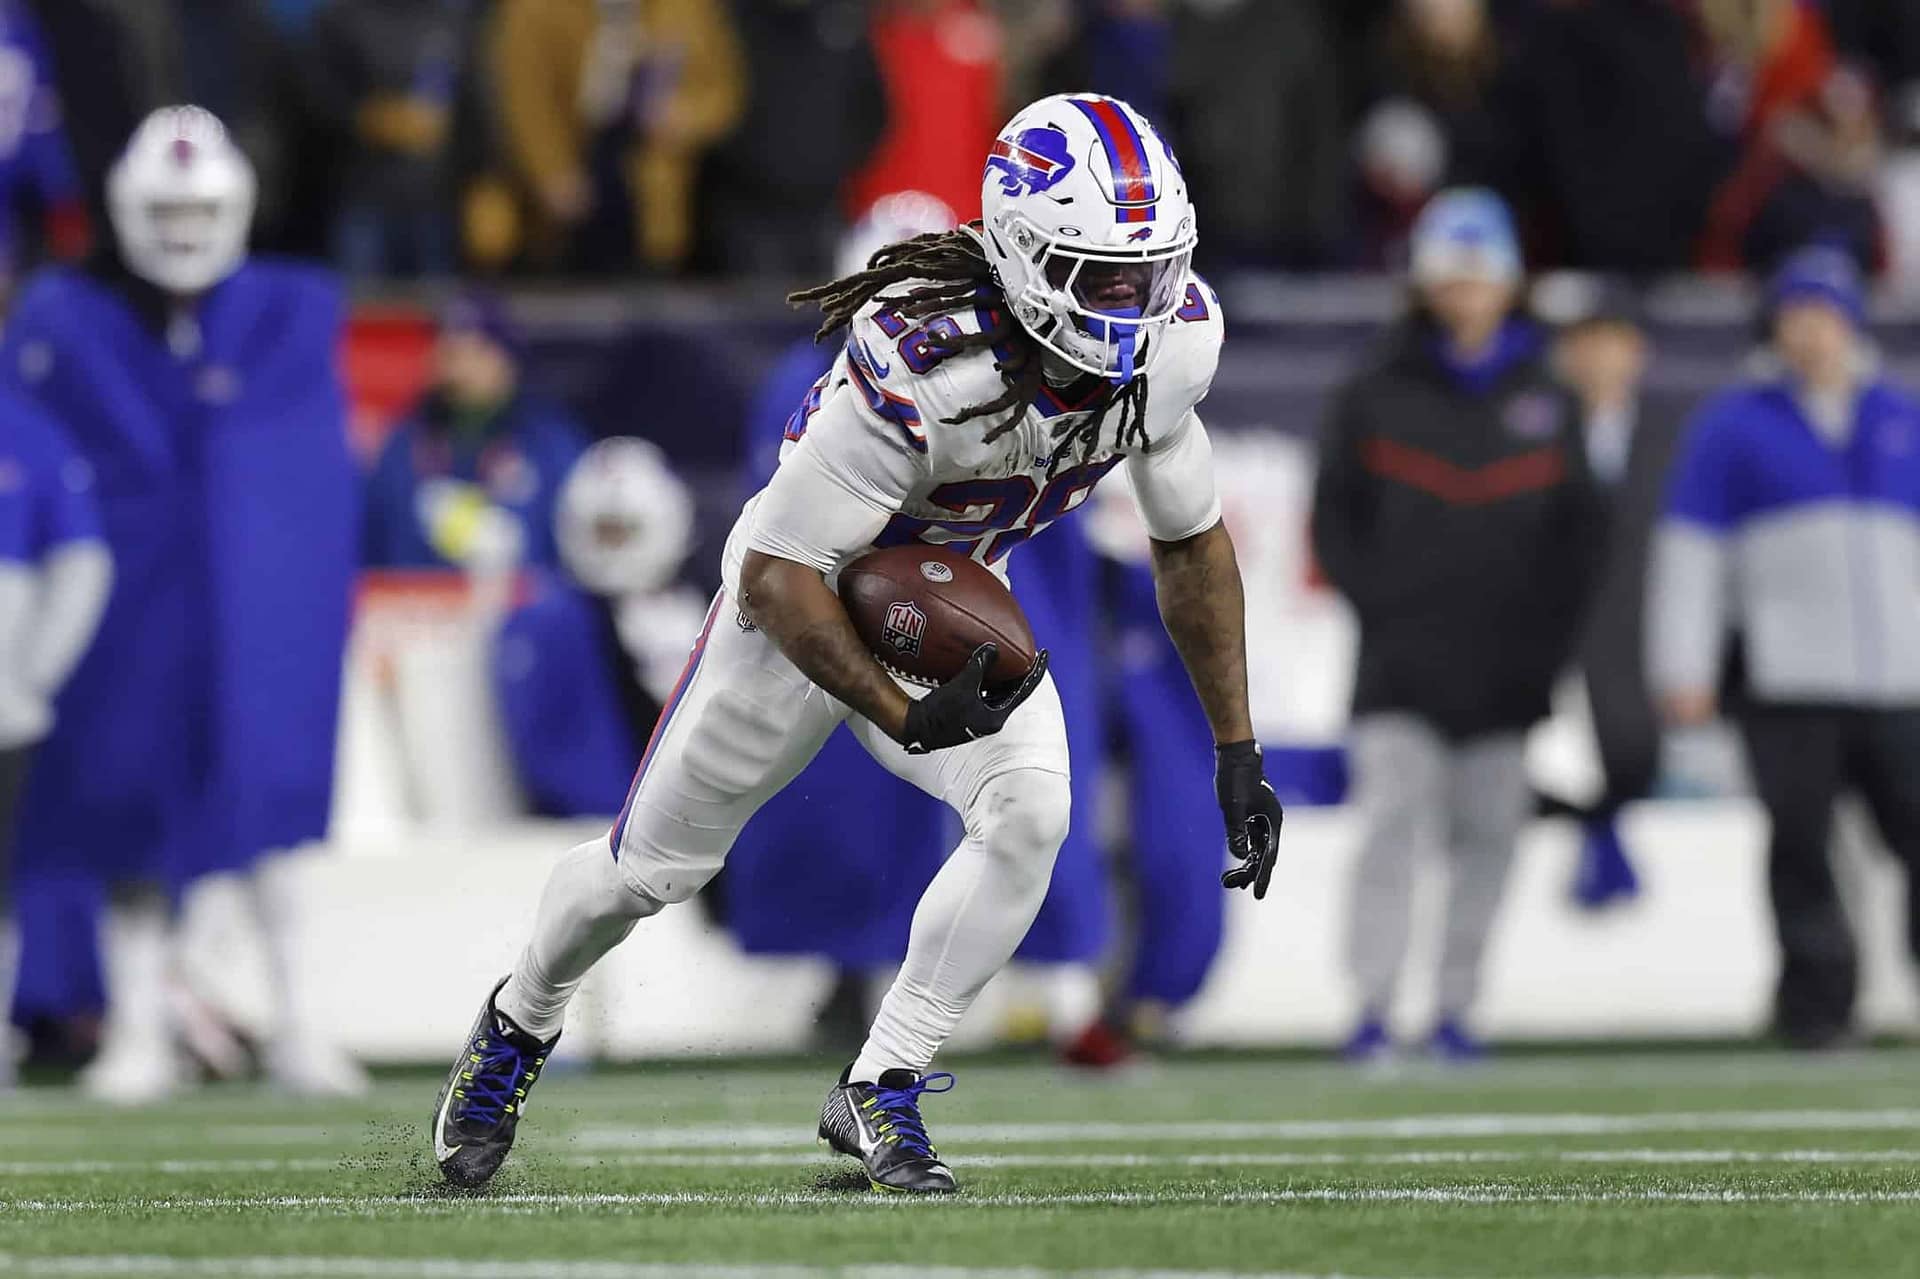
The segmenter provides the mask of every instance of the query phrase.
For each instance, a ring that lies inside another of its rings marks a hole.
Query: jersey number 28
[[[952,482],[932,490],[927,501],[954,514],[954,519],[928,519],[895,513],[874,543],[882,548],[920,542],[944,545],[992,565],[1021,543],[1077,507],[1121,458],[1117,455],[1103,461],[1070,469],[1054,476],[1042,490],[1026,475]]]

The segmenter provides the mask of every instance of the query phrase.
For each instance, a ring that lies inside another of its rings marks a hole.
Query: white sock
[[[569,851],[555,867],[542,894],[532,935],[514,970],[495,1000],[495,1008],[524,1030],[544,1040],[560,1031],[566,1006],[589,968],[628,935],[636,922],[660,911],[662,904],[635,891],[624,879],[604,840],[596,838]]]
[[[883,1002],[865,1044],[848,1076],[852,1082],[874,1082],[888,1068],[924,1073],[981,989],[1009,960],[1040,908],[1050,881],[1054,857],[1067,829],[1068,803],[1064,778],[1033,769],[1008,774],[988,784],[968,819],[968,835],[934,879],[915,911],[906,960]]]
[[[115,1049],[139,1051],[168,1050],[172,1044],[168,989],[173,963],[172,907],[162,892],[155,891],[116,896],[107,907],[101,935],[108,1001],[102,1044],[103,1055]]]
[[[310,1042],[320,1037],[320,1019],[312,1006],[311,989],[303,974],[315,970],[303,962],[305,942],[298,855],[273,852],[258,858],[244,880],[265,963],[273,1004],[274,1032],[277,1037],[296,1042]]]

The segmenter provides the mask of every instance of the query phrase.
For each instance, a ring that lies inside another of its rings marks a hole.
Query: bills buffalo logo
[[[1150,238],[1153,234],[1154,228],[1150,227],[1143,227],[1126,237],[1131,242],[1141,242]]]
[[[987,165],[989,172],[998,171],[1001,175],[1002,194],[1010,197],[1046,191],[1063,179],[1074,169],[1076,163],[1070,152],[1067,134],[1056,126],[1048,125],[1022,131],[1010,139],[1002,136],[992,144]]]
[[[897,601],[890,604],[887,610],[881,632],[882,641],[899,656],[919,657],[927,623],[926,614],[911,601]]]

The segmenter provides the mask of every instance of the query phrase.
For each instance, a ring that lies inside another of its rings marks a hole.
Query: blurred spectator
[[[1920,402],[1878,373],[1864,330],[1864,300],[1859,275],[1845,253],[1815,247],[1790,257],[1770,285],[1765,321],[1773,364],[1760,379],[1725,392],[1701,409],[1684,442],[1656,552],[1648,632],[1653,683],[1671,723],[1694,726],[1714,717],[1729,634],[1741,636],[1745,687],[1737,706],[1753,780],[1770,819],[1769,886],[1783,959],[1774,1000],[1774,1029],[1793,1046],[1820,1049],[1849,1039],[1858,977],[1853,940],[1829,862],[1835,801],[1844,790],[1860,792],[1886,841],[1908,870],[1910,940],[1920,944],[1920,603]]]
[[[1680,270],[1690,265],[1715,184],[1731,162],[1733,149],[1708,122],[1708,81],[1698,68],[1691,22],[1670,0],[1569,0],[1543,8],[1505,64],[1494,102],[1501,130],[1483,176],[1515,201],[1536,258],[1582,269],[1641,275]]]
[[[1351,743],[1356,795],[1364,832],[1350,919],[1350,957],[1363,1008],[1347,1054],[1361,1061],[1390,1050],[1387,1027],[1410,924],[1415,857],[1438,840],[1451,864],[1432,1048],[1441,1058],[1468,1058],[1481,1051],[1466,1022],[1477,992],[1480,961],[1529,804],[1524,732],[1547,713],[1555,677],[1570,657],[1596,554],[1598,515],[1574,402],[1548,373],[1541,334],[1516,311],[1523,266],[1506,207],[1485,190],[1452,190],[1437,197],[1416,226],[1412,267],[1415,313],[1337,397],[1322,448],[1311,530],[1319,562],[1359,616],[1360,642]]]
[[[168,108],[141,125],[108,179],[116,250],[93,271],[53,268],[30,281],[7,329],[0,373],[60,422],[94,472],[117,579],[98,638],[66,686],[28,785],[19,834],[22,863],[88,871],[116,889],[105,939],[111,1006],[101,1052],[84,1079],[90,1091],[116,1103],[154,1100],[184,1085],[169,996],[173,894],[206,875],[236,874],[267,964],[276,1016],[265,1059],[277,1083],[300,1092],[335,1094],[364,1088],[364,1075],[329,1045],[297,987],[298,904],[274,854],[322,838],[326,829],[353,557],[353,467],[345,443],[345,400],[334,365],[343,305],[330,277],[246,255],[255,176],[216,118],[197,108]]]
[[[0,0],[0,121],[0,282],[10,282],[43,244],[52,256],[71,259],[84,254],[89,236],[84,194],[64,130],[61,105],[48,52],[33,14],[18,0]],[[41,234],[29,236],[22,231],[28,213],[42,221]]]
[[[850,213],[860,217],[881,197],[901,190],[920,190],[938,198],[966,220],[980,216],[981,156],[986,155],[1006,114],[1002,101],[1003,34],[992,12],[978,0],[876,0],[870,29],[888,101],[887,127],[871,160],[852,178],[849,188]]]
[[[1813,101],[1782,113],[1764,135],[1751,142],[1738,172],[1721,188],[1715,200],[1699,261],[1706,269],[1727,270],[1778,263],[1795,246],[1817,239],[1840,245],[1864,267],[1878,268],[1885,256],[1876,189],[1884,161],[1877,102],[1871,85],[1854,68],[1835,68]]]
[[[1203,251],[1231,258],[1294,265],[1325,260],[1341,229],[1347,157],[1340,129],[1340,91],[1333,59],[1327,56],[1328,35],[1314,11],[1303,5],[1228,0],[1211,5],[1181,7],[1174,22],[1170,97],[1181,125],[1181,157],[1204,221]]]
[[[1816,96],[1837,62],[1831,32],[1820,6],[1795,0],[1699,0],[1698,12],[1715,73],[1712,106],[1720,128],[1750,141],[1762,134],[1779,114],[1802,105]]]
[[[713,154],[710,218],[720,258],[729,272],[786,275],[810,274],[823,269],[840,226],[841,204],[846,178],[866,160],[886,123],[886,101],[866,27],[866,6],[858,0],[742,0],[735,8],[747,70],[747,107],[739,124]]]
[[[1837,61],[1827,22],[1818,7],[1789,0],[1703,0],[1701,11],[1720,66],[1713,103],[1725,128],[1736,129],[1740,142],[1739,164],[1715,191],[1698,255],[1698,265],[1709,270],[1766,269],[1797,245],[1817,238],[1844,245],[1862,266],[1878,266],[1883,260],[1880,224],[1872,193],[1882,157],[1878,108],[1870,82]]]
[[[0,393],[0,558],[0,1092],[11,1084],[14,1058],[5,1025],[15,985],[17,946],[11,915],[12,849],[16,815],[33,749],[53,727],[55,698],[94,637],[112,582],[112,562],[96,508],[94,475],[56,425],[11,390]]]
[[[636,259],[649,268],[672,269],[684,261],[692,246],[694,184],[700,155],[736,123],[747,91],[738,40],[726,4],[719,0],[501,0],[492,20],[489,61],[505,134],[509,173],[529,217],[525,238],[532,261],[545,266],[564,260],[599,269],[618,268]]]
[[[471,0],[332,0],[315,15],[310,51],[315,100],[322,113],[348,141],[333,217],[333,257],[351,276],[446,275],[456,266],[455,204],[456,200],[455,142],[458,132],[477,123],[471,111],[463,113],[474,21]]]
[[[1616,826],[1623,805],[1649,796],[1659,770],[1661,735],[1645,669],[1644,604],[1651,534],[1663,507],[1668,475],[1680,432],[1680,421],[1642,393],[1651,351],[1637,295],[1621,281],[1562,279],[1536,293],[1541,309],[1562,326],[1553,351],[1556,369],[1578,397],[1590,470],[1606,507],[1606,536],[1599,573],[1578,654],[1603,775],[1603,790],[1594,803],[1561,806],[1584,825],[1582,853],[1574,887],[1575,902],[1592,910],[1634,894],[1639,886]]]
[[[693,500],[658,448],[637,438],[613,438],[592,445],[567,477],[558,502],[557,527],[563,570],[535,572],[529,597],[506,617],[494,645],[493,680],[516,773],[536,812],[553,817],[611,815],[617,811],[663,706],[672,698],[691,637],[699,633],[706,599],[674,584],[692,539]]]
[[[433,355],[434,384],[424,400],[388,439],[367,481],[363,562],[374,567],[435,567],[525,564],[546,568],[560,568],[555,531],[556,504],[562,484],[587,446],[585,435],[566,413],[522,384],[518,338],[499,299],[472,291],[447,307]]]
[[[1502,65],[1500,46],[1484,0],[1400,0],[1393,13],[1375,31],[1363,81],[1363,100],[1371,110],[1389,103],[1409,103],[1430,115],[1446,142],[1446,173],[1482,176],[1490,169],[1497,125],[1489,113],[1489,99]]]
[[[1054,43],[1045,72],[1050,83],[1066,91],[1088,91],[1119,98],[1157,122],[1167,123],[1171,105],[1168,98],[1174,46],[1174,11],[1178,6],[1170,0],[1080,0],[1074,5],[1035,6],[1042,10],[1053,9],[1061,18],[1051,36]],[[1009,41],[1036,38],[1033,32],[1017,32],[1007,17]],[[1019,56],[1010,46],[1009,63]],[[1009,93],[1009,101],[1026,101]]]

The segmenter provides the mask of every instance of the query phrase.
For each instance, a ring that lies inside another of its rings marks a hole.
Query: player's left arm
[[[1140,511],[1151,540],[1151,562],[1160,614],[1207,717],[1216,746],[1216,789],[1227,827],[1229,848],[1239,862],[1221,877],[1229,888],[1251,887],[1263,899],[1273,870],[1283,815],[1278,799],[1266,779],[1251,720],[1248,691],[1244,593],[1232,539],[1224,524],[1213,476],[1211,448],[1197,415],[1189,412],[1170,439],[1131,459],[1129,472]]]

